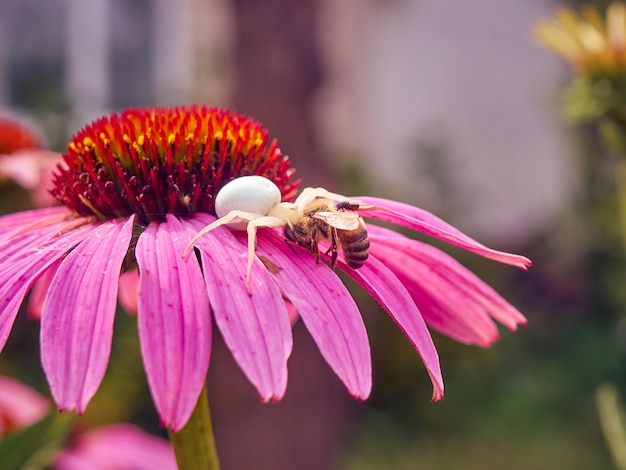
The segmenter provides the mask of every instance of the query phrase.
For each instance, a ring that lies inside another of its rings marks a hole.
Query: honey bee
[[[364,265],[369,255],[369,240],[366,227],[361,217],[355,212],[361,205],[347,201],[341,202],[334,205],[329,201],[324,199],[315,199],[308,206],[301,209],[301,217],[284,227],[284,235],[287,240],[300,246],[316,256],[318,262],[320,257],[319,244],[322,240],[330,240],[330,246],[326,253],[331,255],[331,266],[334,270],[337,262],[338,251],[340,247],[345,260],[349,267],[356,269]]]

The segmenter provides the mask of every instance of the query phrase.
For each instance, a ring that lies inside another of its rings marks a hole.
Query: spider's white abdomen
[[[215,210],[218,218],[222,218],[230,212],[235,210],[262,215],[267,215],[271,208],[275,206],[281,202],[281,194],[279,189],[273,182],[266,178],[259,176],[244,176],[235,179],[226,184],[218,193],[215,200]],[[247,225],[247,221],[229,224],[229,227],[238,230],[245,230]]]

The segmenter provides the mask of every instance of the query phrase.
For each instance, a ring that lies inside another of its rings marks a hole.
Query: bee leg
[[[333,226],[331,229],[331,245],[329,249],[330,249],[331,253],[331,268],[334,270],[336,266],[337,260],[338,247],[337,236],[337,229]]]
[[[330,245],[328,249],[324,253],[327,257],[330,253],[331,259],[331,267],[334,271],[337,262],[338,246],[337,229],[334,227],[330,227],[329,233],[325,233],[323,238],[330,238]],[[319,253],[318,255],[318,261],[319,259]]]
[[[331,259],[331,267],[334,271],[337,261],[338,247],[337,236],[337,232],[336,228],[332,227],[331,226],[330,237],[331,244],[324,254],[328,256],[330,253]]]
[[[320,254],[319,249],[318,242],[312,239],[311,242],[309,251],[316,256],[316,264],[319,263],[320,258]]]
[[[319,239],[319,230],[316,228],[312,228],[310,235],[310,240],[308,248],[308,251],[316,256],[316,264],[319,263],[320,258],[319,245],[318,247]]]

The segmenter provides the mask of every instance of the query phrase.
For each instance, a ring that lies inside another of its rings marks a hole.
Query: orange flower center
[[[293,200],[300,181],[289,182],[294,172],[287,157],[283,156],[275,140],[268,142],[268,132],[255,120],[232,112],[202,106],[187,106],[175,108],[132,109],[98,119],[77,133],[64,156],[65,165],[57,167],[52,193],[58,201],[82,216],[92,215],[102,220],[137,214],[139,223],[146,224],[153,220],[164,220],[167,213],[187,218],[196,212],[214,213],[214,198],[221,187],[234,178],[247,175],[260,175],[272,180],[281,190],[283,200]]]

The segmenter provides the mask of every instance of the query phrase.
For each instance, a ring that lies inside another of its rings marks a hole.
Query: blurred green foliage
[[[69,414],[60,414],[54,411],[31,426],[8,436],[0,441],[0,468],[20,470],[37,470],[47,468],[53,462],[55,453],[64,445],[74,421],[75,415]]]

